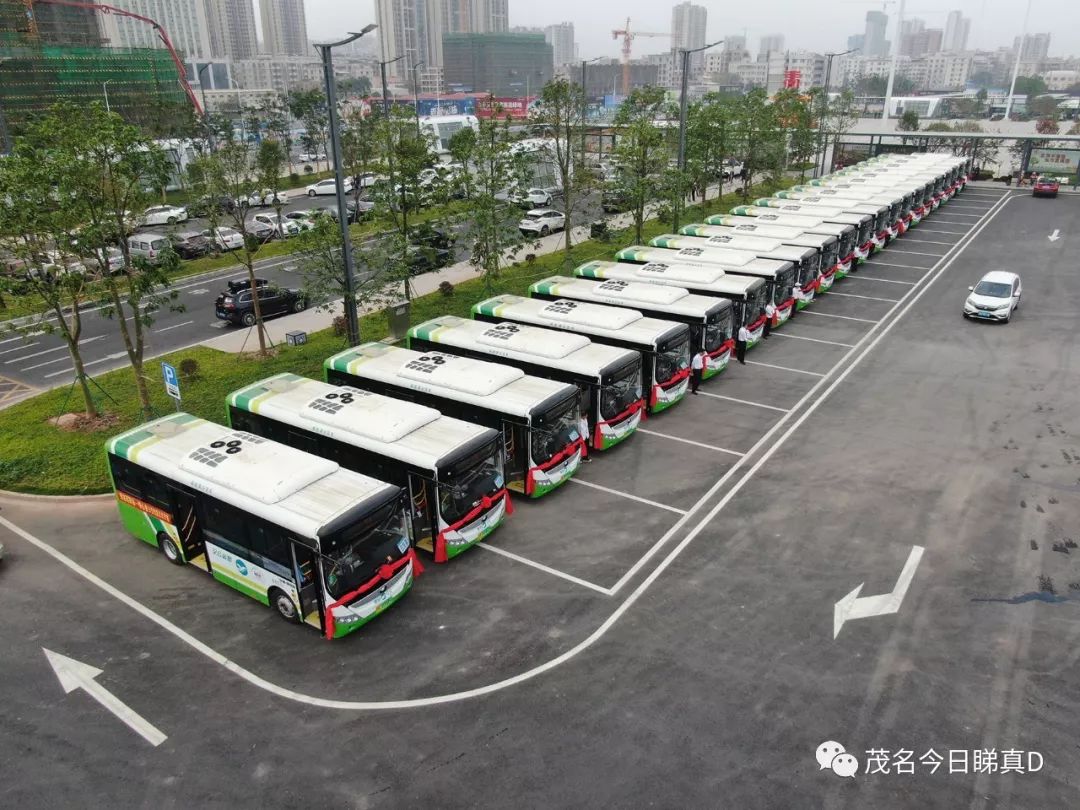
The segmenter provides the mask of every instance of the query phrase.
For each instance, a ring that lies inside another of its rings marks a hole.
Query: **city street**
[[[0,761],[20,763],[5,775],[5,798],[12,807],[466,807],[1068,807],[1076,805],[1075,652],[1080,576],[1073,528],[1080,516],[1080,385],[1074,371],[1080,298],[1073,257],[1080,196],[1048,200],[976,184],[956,196],[726,370],[673,409],[648,420],[629,442],[599,454],[568,485],[538,501],[515,500],[516,512],[489,540],[447,565],[428,564],[413,593],[353,636],[331,643],[190,568],[175,568],[120,526],[113,497],[53,500],[0,496],[0,634],[7,642]],[[960,316],[967,289],[990,269],[1012,269],[1023,276],[1023,305],[1009,324],[971,323]],[[222,274],[186,291],[202,313],[162,334],[161,345],[205,340]],[[852,779],[820,767],[814,752],[827,740],[845,746],[859,765]],[[3,376],[43,383],[21,356]],[[972,753],[992,750],[999,768],[977,772]],[[118,716],[105,710],[110,698],[129,708]],[[284,263],[266,274],[288,280]]]
[[[172,287],[179,293],[175,305],[183,311],[163,310],[156,314],[148,335],[146,358],[152,358],[221,336],[224,330],[236,329],[215,317],[214,300],[224,289],[228,280],[246,275],[244,266],[238,262],[235,267],[181,280]],[[64,340],[58,335],[40,333],[27,337],[0,335],[0,386],[7,385],[20,392],[20,398],[34,391],[70,384],[74,371]],[[82,346],[87,372],[93,376],[128,365],[127,355],[116,324],[93,310],[84,310]],[[257,262],[258,275],[285,287],[302,288],[305,282],[294,257],[282,256]],[[593,195],[573,216],[574,225],[585,224],[602,215],[599,209],[599,195]],[[465,262],[470,256],[467,244],[458,244],[453,253],[455,261]],[[359,243],[357,255],[358,269],[363,274],[364,243]],[[288,204],[287,210],[312,207],[305,196],[301,202]],[[15,395],[5,398],[0,391],[0,407],[16,400]],[[465,231],[466,225],[459,221],[452,228],[460,235]],[[189,222],[178,225],[178,230],[186,230]],[[332,198],[318,197],[322,205]]]

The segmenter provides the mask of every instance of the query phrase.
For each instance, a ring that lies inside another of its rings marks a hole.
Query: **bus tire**
[[[159,548],[167,560],[174,565],[183,566],[185,561],[179,548],[171,537],[165,532],[159,532],[157,536]]]
[[[277,588],[271,588],[268,593],[270,603],[280,617],[291,624],[299,623],[300,620],[299,613],[292,599],[284,592]]]

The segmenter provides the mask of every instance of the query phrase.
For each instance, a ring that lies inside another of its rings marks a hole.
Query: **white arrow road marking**
[[[166,740],[167,736],[127,706],[101,685],[96,682],[95,678],[102,674],[101,670],[68,657],[42,648],[66,694],[81,688],[100,704],[155,747]]]
[[[202,295],[208,293],[210,289],[204,288],[200,288],[198,289],[194,289],[189,291],[188,295]]]
[[[913,546],[908,558],[891,593],[865,597],[859,597],[863,582],[834,605],[834,639],[836,638],[845,622],[856,619],[896,613],[899,609],[917,568],[924,550],[922,546]]]
[[[1047,237],[1051,242],[1058,240],[1060,237],[1059,233],[1060,233],[1059,229],[1055,229],[1052,234]]]

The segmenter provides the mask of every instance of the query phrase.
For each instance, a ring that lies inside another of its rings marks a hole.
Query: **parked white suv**
[[[979,320],[993,320],[1007,323],[1011,318],[1013,311],[1019,308],[1022,294],[1022,286],[1018,274],[1005,271],[991,271],[983,276],[977,285],[968,288],[970,293],[964,304],[963,311],[964,317]]]
[[[552,209],[534,209],[527,212],[524,217],[519,223],[519,230],[525,235],[534,235],[545,236],[554,231],[562,230],[565,226],[565,215]]]
[[[275,213],[260,213],[253,216],[253,221],[273,228],[276,235],[280,238],[297,235],[301,230],[301,226],[293,220],[280,217]]]
[[[310,198],[319,195],[331,195],[336,194],[336,180],[332,178],[328,178],[317,182],[306,187],[306,193]],[[353,188],[353,182],[351,177],[345,176],[343,183],[344,194],[352,193]]]

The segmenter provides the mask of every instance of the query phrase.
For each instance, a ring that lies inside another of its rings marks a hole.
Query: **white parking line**
[[[31,341],[20,346],[2,351],[0,351],[0,355],[3,355],[23,350],[40,344],[38,341]],[[22,338],[14,338],[17,340]]]
[[[25,372],[68,360],[70,360],[70,357],[62,357],[55,359],[39,363],[31,366],[18,369],[19,372]],[[72,371],[73,369],[67,369]]]
[[[696,446],[706,449],[733,455],[739,457],[743,457],[743,453],[700,442],[645,429],[638,427],[636,432],[659,437]]]
[[[789,413],[788,409],[761,403],[703,391],[699,391],[700,394],[718,399],[730,401],[755,407],[776,411],[782,413]]]
[[[573,477],[568,480],[574,483],[602,491],[621,497],[636,501],[681,515],[685,515],[686,511],[664,504],[637,496],[609,488],[583,480],[577,477]]]
[[[475,546],[495,553],[575,584],[598,592],[606,596],[612,596],[608,589],[566,573],[492,545],[482,541]]]
[[[901,250],[897,247],[890,255],[917,255],[930,257],[939,259],[945,254],[934,254],[915,251]],[[928,269],[926,268],[918,268],[921,269]]]
[[[895,267],[899,268],[908,269],[925,270],[925,267],[907,265],[903,264],[878,261],[875,259],[872,264],[868,263],[863,267],[870,268],[881,266]],[[850,274],[848,278],[852,277]]]
[[[48,349],[39,351],[31,354],[22,356],[6,361],[5,364],[9,364],[21,362],[39,356],[54,352],[68,349],[67,343]],[[79,342],[80,347],[84,346],[87,344],[103,338],[103,335],[92,337]],[[20,369],[24,371],[28,369]]]
[[[167,331],[194,323],[193,319],[189,321],[155,330],[154,329],[154,334],[156,334]]]
[[[989,210],[993,206],[987,207],[980,204],[974,203],[963,203],[953,202],[948,206],[950,210],[955,207],[978,207],[982,209],[984,213]],[[972,216],[970,215],[965,215],[966,216]]]
[[[851,344],[842,343],[838,342],[814,338],[791,334],[786,332],[774,332],[773,335],[792,339],[796,339],[819,343],[844,347],[847,348],[851,348]]]
[[[821,312],[812,310],[808,310],[799,313],[799,317],[805,314],[814,315],[820,317],[827,317],[874,324],[878,323],[877,320],[854,317]],[[878,300],[887,300],[885,299],[875,299]]]
[[[945,231],[919,227],[917,234],[927,233],[931,233],[947,235],[963,235],[965,231]]]
[[[949,213],[951,215],[969,217],[979,219],[986,214],[965,214],[958,211],[953,212],[950,207]],[[934,221],[940,221],[935,219]]]
[[[125,351],[108,355],[98,359],[86,362],[82,365],[86,367],[108,361],[126,357],[127,353]],[[45,375],[46,379],[75,371],[73,367],[61,371],[55,372]],[[22,369],[19,371],[24,371],[27,369]]]
[[[830,290],[828,294],[830,296],[852,297],[853,298],[890,303],[896,303],[898,299],[889,299],[846,293],[837,292],[834,290]]]
[[[822,377],[826,375],[815,372],[771,364],[747,360],[746,365],[753,365],[771,368],[784,371],[818,377]]]
[[[949,247],[954,247],[956,243],[930,240],[911,240],[905,239],[902,244],[922,244],[941,245]]]
[[[848,276],[845,280],[849,279],[858,280],[865,280],[873,282],[877,282],[897,284],[907,285],[911,286],[915,282],[887,279],[877,277],[861,276],[855,275],[857,276]],[[918,268],[910,268],[913,269],[920,269]]]

